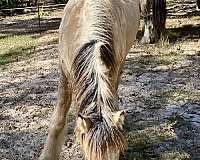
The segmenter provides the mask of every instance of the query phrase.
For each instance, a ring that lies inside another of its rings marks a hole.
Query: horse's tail
[[[155,37],[155,41],[158,41],[163,35],[164,37],[165,31],[166,17],[167,13],[166,8],[166,0],[153,0],[153,22]]]

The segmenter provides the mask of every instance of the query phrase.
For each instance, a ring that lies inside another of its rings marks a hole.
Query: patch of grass
[[[188,100],[192,101],[199,100],[200,98],[200,92],[196,90],[197,91],[193,90],[190,90],[192,91],[178,89],[177,90],[173,90],[164,92],[163,93],[159,93],[159,96],[166,97],[169,99],[176,101],[188,101]]]
[[[127,153],[128,159],[142,160],[153,159],[159,159],[159,156],[157,155],[149,155],[148,150],[154,145],[160,142],[171,139],[175,139],[176,137],[176,135],[174,131],[173,130],[174,123],[163,123],[165,124],[157,125],[152,127],[148,127],[145,129],[144,130],[132,131],[127,134],[128,145],[128,149]]]
[[[169,64],[168,60],[164,59],[166,58],[161,58],[161,56],[159,55],[143,55],[145,56],[141,56],[139,60],[138,58],[138,62],[145,65],[154,65],[154,66],[162,64],[167,64],[165,65]]]
[[[67,119],[68,123],[71,122],[75,121],[76,117],[75,111],[72,109],[71,108],[73,107],[71,107],[67,114]]]
[[[58,38],[54,38],[47,43],[50,44],[52,45],[53,44],[58,44],[59,42],[59,38],[57,37]]]
[[[16,35],[18,36],[14,36],[4,37],[0,39],[0,49],[1,47],[0,54],[0,65],[2,65],[7,64],[11,62],[16,61],[19,56],[25,56],[30,53],[31,53],[31,49],[35,48],[37,45],[37,41],[35,39],[28,35]]]
[[[172,123],[163,123],[165,124],[158,125],[151,127],[147,127],[146,129],[142,130],[135,131],[133,132],[129,132],[127,136],[128,140],[130,143],[135,145],[140,144],[151,144],[156,142],[165,140],[167,139],[176,138],[176,136],[174,132],[173,131],[173,126],[176,124]]]
[[[159,48],[165,48],[170,46],[169,40],[167,35],[163,36],[165,37],[161,37],[161,39],[157,42],[156,47]]]
[[[183,151],[182,152],[174,151],[172,152],[165,152],[161,154],[160,159],[165,160],[185,160],[190,158],[190,155],[187,153]]]
[[[166,31],[166,36],[168,37],[169,41],[172,41],[178,39],[176,38],[181,36],[179,32],[172,32],[170,29]]]
[[[185,55],[181,55],[176,53],[177,52],[169,52],[171,53],[160,55],[159,54],[156,58],[158,62],[167,62],[169,64],[174,63],[176,61],[180,61],[185,59],[187,57]]]
[[[153,67],[160,66],[168,66],[172,65],[177,62],[181,61],[187,58],[187,55],[181,55],[175,52],[170,52],[170,53],[163,54],[165,53],[161,53],[154,55],[147,54],[145,55],[141,55],[140,57],[134,58],[130,58],[126,60],[126,63],[129,64],[133,64],[138,67],[133,69],[134,72],[138,72],[136,71],[147,68],[147,66]]]
[[[200,98],[200,92],[198,91],[191,91],[179,90],[175,92],[170,93],[172,94],[171,95],[176,101],[185,100],[199,100]]]

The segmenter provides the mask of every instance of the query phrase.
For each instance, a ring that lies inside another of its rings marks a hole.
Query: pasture
[[[121,109],[130,109],[125,121],[125,133],[128,143],[128,147],[121,159],[126,160],[196,160],[200,159],[200,12],[196,10],[195,0],[179,0],[175,2],[172,0],[167,0],[168,15],[166,25],[167,29],[166,34],[169,38],[156,44],[142,45],[138,43],[131,49],[126,59],[121,80],[118,89],[120,103],[119,104]],[[62,15],[62,9],[44,13],[41,20],[41,27],[39,28],[36,14],[29,14],[3,18],[0,17],[0,159],[5,160],[22,160],[37,159],[40,153],[47,135],[48,126],[56,101],[58,82],[58,29]],[[68,131],[61,155],[61,160],[82,160],[83,158],[79,150],[79,146],[74,142],[75,109],[72,105],[68,115]]]

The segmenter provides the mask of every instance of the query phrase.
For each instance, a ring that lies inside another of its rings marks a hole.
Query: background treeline
[[[67,3],[68,0],[46,0],[42,1],[36,0],[0,0],[0,9],[12,8],[21,7],[25,7],[36,6],[39,2],[45,4],[52,3],[50,4],[55,3],[53,4]]]

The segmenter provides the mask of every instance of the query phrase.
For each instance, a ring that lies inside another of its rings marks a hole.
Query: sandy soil
[[[200,17],[195,10],[196,6],[194,1],[184,0],[185,3],[173,3],[173,1],[168,1],[169,13],[175,13],[167,18],[167,34],[169,39],[157,45],[143,45],[137,44],[131,50],[126,60],[121,81],[119,87],[120,107],[123,109],[130,109],[130,113],[126,117],[125,133],[128,143],[128,147],[126,152],[121,158],[125,160],[183,160],[187,159],[196,160],[200,160]],[[57,43],[51,43],[53,38],[57,37],[58,28],[62,14],[60,10],[43,17],[41,34],[38,33],[37,19],[32,15],[9,17],[0,21],[0,35],[7,36],[17,34],[25,34],[32,35],[44,44],[29,52],[33,52],[29,56],[21,57],[15,62],[0,66],[0,159],[7,160],[25,160],[36,159],[40,153],[47,134],[48,126],[53,109],[56,102],[58,79],[58,68]],[[72,107],[68,116],[68,132],[61,156],[63,160],[82,160],[83,158],[79,150],[79,146],[74,142],[74,136],[73,132],[74,124],[74,110]],[[184,14],[176,15],[177,11]]]

